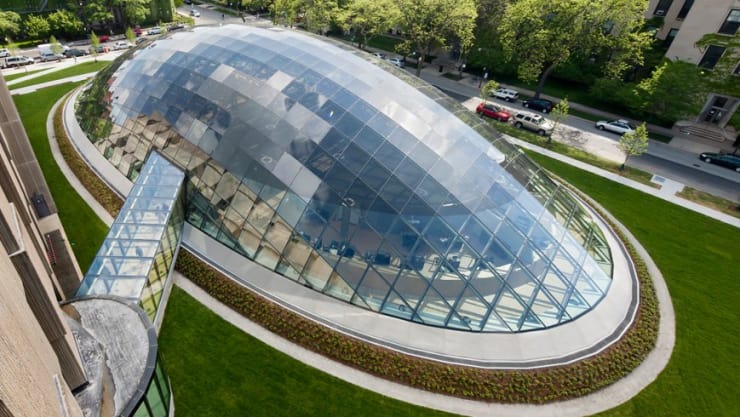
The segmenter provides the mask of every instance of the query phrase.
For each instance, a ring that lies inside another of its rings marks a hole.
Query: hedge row
[[[640,306],[636,319],[623,338],[599,354],[573,364],[530,370],[490,370],[461,366],[454,366],[410,356],[370,344],[327,328],[283,308],[256,294],[220,273],[185,250],[180,251],[176,265],[177,270],[217,299],[244,316],[271,331],[301,346],[352,367],[393,381],[429,391],[470,399],[504,403],[543,403],[583,396],[611,384],[627,375],[641,363],[654,346],[657,336],[659,317],[657,302],[647,267],[619,231],[634,261],[641,285]],[[120,208],[121,202],[76,154],[63,131],[59,111],[54,119],[60,146],[65,142],[63,153],[69,164],[91,193],[113,214]]]
[[[91,170],[87,164],[78,154],[67,135],[63,123],[63,109],[66,97],[58,107],[53,120],[55,135],[62,155],[69,167],[78,179],[88,191],[104,208],[109,213],[115,218],[123,205],[123,200],[114,192],[108,187],[106,183],[99,178],[95,172]]]

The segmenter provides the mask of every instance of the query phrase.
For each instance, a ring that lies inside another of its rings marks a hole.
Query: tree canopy
[[[21,18],[19,14],[14,12],[8,11],[0,11],[0,41],[4,41],[7,37],[14,37],[20,30]]]
[[[407,39],[396,47],[405,55],[414,52],[418,59],[416,75],[420,75],[422,66],[425,58],[436,47],[449,47],[449,40],[457,40],[462,51],[469,48],[474,39],[474,31],[477,12],[475,0],[398,0],[397,4],[400,11],[398,25]]]
[[[589,59],[606,55],[608,62],[604,69],[608,76],[619,76],[632,65],[641,63],[643,50],[649,46],[653,33],[642,31],[647,0],[519,0],[508,5],[499,27],[501,43],[506,57],[516,62],[520,80],[531,82],[539,79],[536,95],[538,97],[549,74],[557,67],[578,56]]]
[[[344,26],[352,28],[358,48],[363,49],[367,46],[367,42],[374,37],[388,30],[398,20],[400,11],[394,0],[354,0],[346,7],[343,20]]]

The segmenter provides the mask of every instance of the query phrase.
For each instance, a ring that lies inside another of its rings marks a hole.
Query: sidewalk
[[[718,176],[730,181],[740,184],[740,174],[725,168],[699,164],[698,153],[703,151],[716,152],[721,148],[711,148],[712,143],[717,146],[718,142],[713,142],[704,149],[699,150],[695,147],[701,148],[703,142],[699,142],[697,138],[676,135],[672,130],[659,127],[655,127],[659,133],[675,137],[671,144],[650,140],[646,154],[651,156],[669,161]],[[480,91],[478,87],[479,79],[469,74],[463,73],[463,80],[457,81],[445,77],[438,71],[439,65],[428,65],[421,70],[421,78],[430,83],[444,90],[468,97],[475,98],[480,97]],[[569,102],[571,108],[578,108],[585,112],[595,113],[600,111],[575,103]],[[685,150],[685,146],[674,146],[673,142],[681,143],[689,141],[695,144],[694,150],[690,151]],[[598,145],[590,147],[589,151],[596,150],[596,154],[606,159],[613,159],[611,153],[599,155],[598,150],[602,147]],[[606,119],[617,119],[623,117],[605,112],[601,112]],[[415,67],[407,66],[406,70],[415,74]],[[534,93],[517,88],[518,91],[526,93]],[[578,118],[575,116],[567,116],[571,118]]]

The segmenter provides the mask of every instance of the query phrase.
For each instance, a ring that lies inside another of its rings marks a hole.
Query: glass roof
[[[277,272],[331,296],[386,314],[431,325],[476,331],[519,331],[549,327],[573,319],[597,304],[611,284],[611,254],[601,231],[581,204],[485,122],[422,80],[347,46],[286,30],[228,26],[178,33],[131,53],[97,78],[80,101],[78,116],[97,147],[123,172],[133,178],[143,150],[157,148],[187,171],[189,185],[186,209],[189,222],[240,253]],[[125,239],[145,238],[157,234],[156,214],[147,214],[145,226],[118,225],[110,232]],[[102,261],[93,265],[102,274],[111,269],[135,274],[134,269]]]
[[[184,172],[169,162],[156,152],[151,152],[122,208],[114,222],[83,280],[77,295],[112,295],[138,301],[156,258],[156,253],[166,229],[167,222],[172,212],[179,190],[182,186],[185,176]]]

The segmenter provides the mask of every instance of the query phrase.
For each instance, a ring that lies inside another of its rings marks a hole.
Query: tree
[[[26,36],[31,39],[41,39],[46,38],[50,31],[50,27],[46,20],[42,17],[34,15],[28,15],[25,20],[24,25]]]
[[[646,0],[518,0],[507,7],[499,29],[501,42],[506,58],[515,61],[519,78],[527,83],[539,80],[535,97],[540,95],[548,76],[557,68],[572,58],[595,59],[600,56],[607,57],[603,70],[609,77],[618,77],[629,67],[642,63],[643,50],[648,47],[653,36],[653,32],[642,32]]]
[[[299,7],[300,0],[275,0],[270,6],[273,24],[278,24],[281,20],[286,26],[290,25],[291,29]]]
[[[554,106],[550,114],[551,119],[554,123],[552,133],[547,140],[547,144],[550,144],[552,140],[552,136],[556,131],[560,123],[568,116],[569,110],[569,106],[568,101],[566,96],[558,103]]]
[[[21,18],[19,14],[14,12],[9,11],[5,12],[0,10],[0,40],[6,39],[10,37],[14,37],[16,34],[20,32],[20,28]]]
[[[134,45],[136,41],[136,35],[132,28],[128,26],[125,32],[125,36],[128,42]]]
[[[412,53],[418,58],[416,74],[419,77],[425,58],[437,47],[448,48],[448,41],[455,38],[464,52],[471,46],[474,39],[474,29],[477,12],[475,0],[398,0],[397,4],[400,11],[398,25],[406,37],[405,41],[396,46],[397,50],[405,55]]]
[[[112,5],[119,7],[122,12],[124,20],[123,25],[136,25],[141,23],[146,19],[150,12],[150,6],[151,0],[115,0]]]
[[[47,15],[46,19],[49,24],[50,30],[51,33],[60,34],[66,36],[75,36],[84,33],[84,24],[72,13],[66,10],[58,10],[55,12]]]
[[[55,36],[52,35],[49,40],[50,48],[51,52],[55,54],[60,54],[64,51],[63,47],[58,41]]]
[[[499,83],[494,80],[491,80],[484,84],[480,91],[481,97],[484,103],[487,102],[488,97],[490,97],[493,91],[494,91],[499,88]]]
[[[363,49],[366,47],[370,39],[388,30],[397,21],[400,12],[395,2],[391,0],[355,0],[349,4],[344,13],[345,18],[342,20],[346,27],[352,29],[358,48]]]
[[[625,160],[620,167],[620,171],[623,171],[628,160],[632,156],[638,156],[642,154],[647,150],[649,142],[646,125],[644,122],[636,128],[634,132],[627,132],[623,134],[619,141],[619,147],[625,154]]]
[[[676,120],[693,116],[699,111],[706,100],[709,93],[708,85],[704,81],[701,71],[695,64],[678,60],[674,61],[666,60],[652,72],[651,76],[638,83],[634,90],[636,98],[627,101],[632,103],[636,110],[659,114],[667,119]]]
[[[320,34],[323,34],[327,29],[332,21],[335,21],[339,14],[340,9],[336,0],[306,0],[305,7],[305,21],[306,29],[310,31],[315,31]]]
[[[96,32],[91,32],[90,37],[91,45],[90,52],[93,56],[94,57],[94,61],[97,62],[98,48],[100,44],[100,41],[98,37],[95,33]]]

